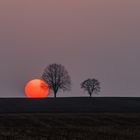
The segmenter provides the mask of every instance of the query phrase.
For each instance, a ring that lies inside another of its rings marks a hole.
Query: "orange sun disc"
[[[35,79],[30,81],[26,84],[25,89],[25,93],[28,98],[41,98],[48,97],[49,92],[49,88],[47,83],[42,80],[38,79]]]

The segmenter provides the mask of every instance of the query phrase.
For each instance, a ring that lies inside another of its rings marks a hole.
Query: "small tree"
[[[55,99],[56,97],[56,95],[59,90],[64,90],[62,91],[70,90],[71,86],[71,80],[69,75],[67,71],[64,66],[60,64],[54,64],[56,63],[52,64],[51,64],[47,67],[46,67],[42,76],[42,79],[47,83],[48,83],[50,90],[52,90],[54,94]]]
[[[101,90],[100,85],[100,84],[98,80],[94,79],[89,79],[85,80],[85,81],[81,83],[81,88],[82,88],[86,91],[87,91],[90,96],[91,97],[93,93],[97,93],[100,92],[100,88]]]

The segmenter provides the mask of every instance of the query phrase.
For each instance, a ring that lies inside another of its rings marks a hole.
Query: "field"
[[[0,114],[0,140],[140,140],[140,113],[14,113],[12,114]]]
[[[96,97],[92,98],[84,97],[70,97],[66,98],[62,97],[64,98],[55,98],[57,99],[51,98],[38,99],[22,98],[0,98],[0,113],[96,113],[103,113],[107,112],[112,113],[140,113],[140,98],[136,97]]]

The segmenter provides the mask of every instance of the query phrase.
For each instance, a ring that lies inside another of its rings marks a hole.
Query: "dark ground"
[[[0,114],[0,140],[140,140],[140,113],[85,113],[81,114],[77,113],[62,113],[64,114],[58,113],[22,113],[20,114],[16,113],[14,114]]]
[[[0,98],[0,113],[96,113],[103,113],[107,112],[112,113],[140,113],[140,98],[136,97],[96,97],[92,98],[84,97],[71,97],[67,98],[55,98],[57,99],[52,98],[38,99],[18,98]]]

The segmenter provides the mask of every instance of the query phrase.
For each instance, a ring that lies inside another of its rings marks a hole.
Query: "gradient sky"
[[[99,96],[140,96],[139,87],[140,89],[140,63],[139,65],[140,57],[140,0],[1,0],[0,3],[0,97],[25,97],[24,92],[24,85],[28,80],[41,77],[42,72],[47,65],[55,62],[65,65],[71,76],[72,80],[72,91],[68,93],[61,93],[61,96],[83,96],[87,95],[80,89],[80,82],[89,77],[97,78],[101,83],[102,90]]]

